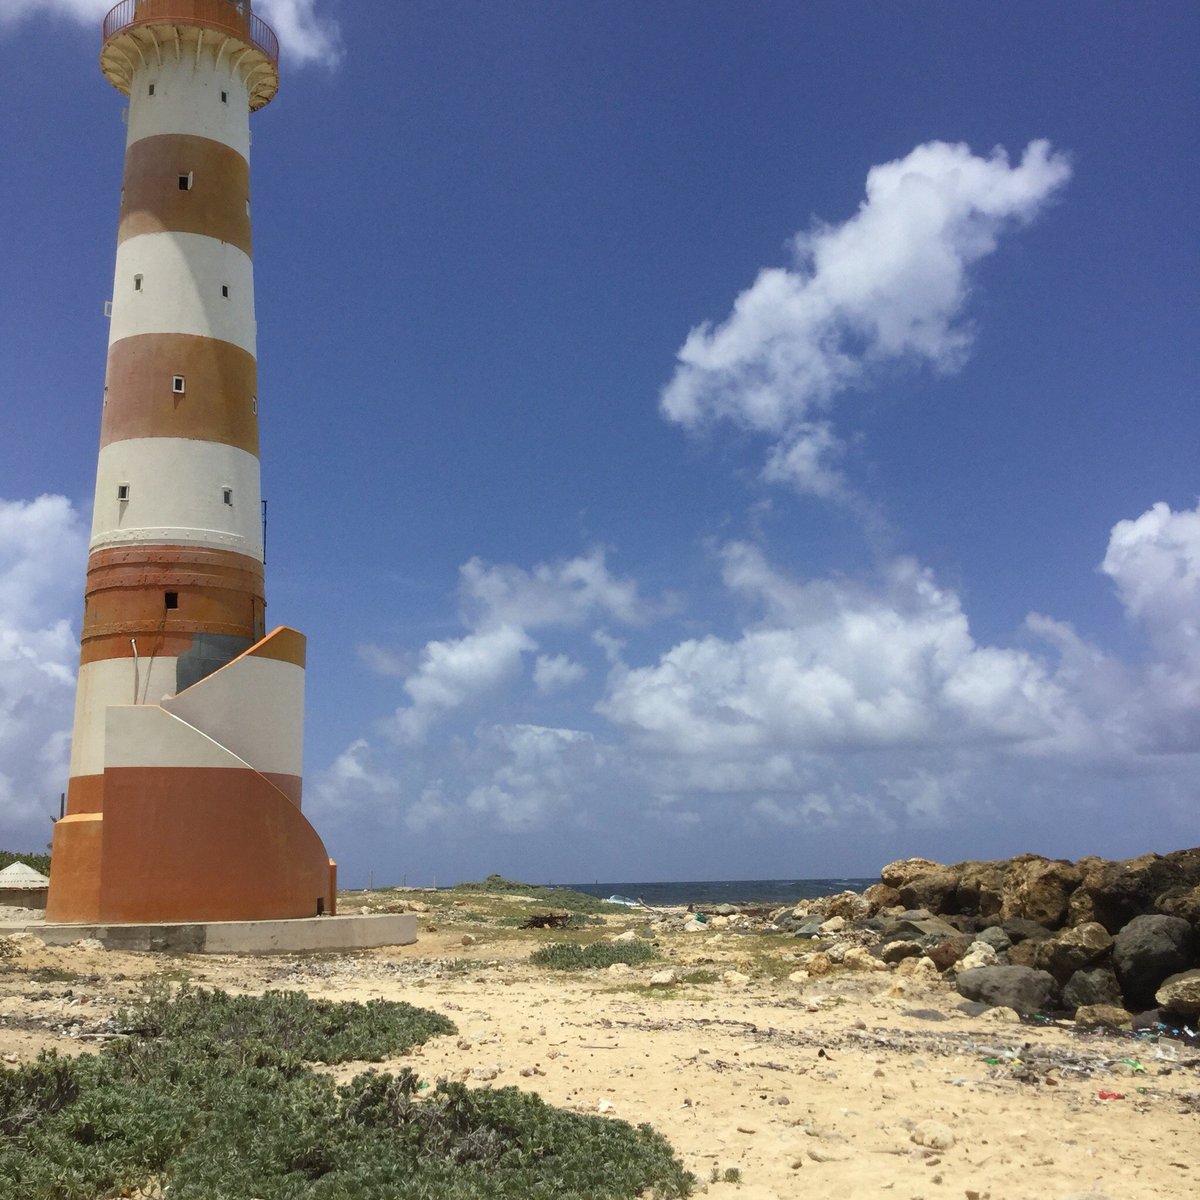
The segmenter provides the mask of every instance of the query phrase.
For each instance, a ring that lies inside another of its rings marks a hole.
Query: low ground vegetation
[[[628,942],[597,942],[586,945],[570,943],[554,943],[540,948],[532,953],[529,960],[533,965],[567,971],[606,968],[617,963],[623,963],[631,966],[655,960],[660,956],[653,946],[643,941]]]
[[[473,1091],[456,1082],[431,1087],[406,1068],[395,1074],[367,1071],[341,1087],[307,1063],[379,1059],[455,1029],[448,1019],[402,1003],[343,1004],[317,1001],[291,991],[246,998],[186,987],[173,994],[160,984],[116,1018],[119,1034],[98,1054],[69,1059],[50,1053],[21,1068],[0,1070],[0,1194],[19,1200],[91,1200],[116,1195],[168,1195],[174,1200],[385,1200],[400,1195],[422,1200],[622,1200],[641,1195],[670,1198],[690,1195],[693,1179],[677,1162],[668,1143],[647,1127],[568,1113],[512,1088]]]
[[[615,914],[624,911],[624,906],[610,903],[587,894],[565,888],[547,887],[510,880],[494,873],[482,881],[458,884],[450,890],[455,893],[481,893],[495,895],[511,895],[531,898],[545,904],[547,908],[566,913],[593,915]]]

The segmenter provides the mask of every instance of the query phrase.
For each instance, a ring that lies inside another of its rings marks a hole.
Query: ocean
[[[879,881],[876,877],[869,877],[762,880],[623,882],[572,883],[560,885],[603,899],[615,895],[644,901],[651,906],[677,906],[690,904],[699,907],[721,904],[781,906],[849,890],[859,892]]]

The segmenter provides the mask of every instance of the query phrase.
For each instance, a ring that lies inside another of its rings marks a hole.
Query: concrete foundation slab
[[[303,952],[337,952],[416,943],[416,916],[412,914],[369,914],[276,920],[215,922],[180,924],[114,924],[98,925],[43,923],[25,925],[23,929],[50,945],[66,945],[86,939],[98,939],[107,949],[185,953],[261,954]]]

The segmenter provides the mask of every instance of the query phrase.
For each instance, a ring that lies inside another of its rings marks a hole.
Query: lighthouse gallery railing
[[[203,26],[228,32],[230,36],[249,42],[277,65],[279,57],[278,39],[270,26],[250,10],[246,0],[122,0],[107,15],[103,24],[103,38],[105,42],[128,29],[141,25],[166,24]]]

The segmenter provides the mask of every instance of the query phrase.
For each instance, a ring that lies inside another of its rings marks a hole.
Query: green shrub
[[[584,946],[566,943],[555,943],[539,948],[529,957],[532,964],[559,970],[577,970],[608,967],[616,963],[637,964],[657,959],[658,955],[653,946],[643,941],[624,943],[599,942]]]
[[[18,1200],[98,1200],[155,1182],[175,1200],[389,1200],[400,1195],[421,1200],[628,1200],[634,1196],[685,1197],[695,1182],[675,1160],[667,1143],[649,1128],[563,1112],[515,1089],[472,1091],[443,1082],[429,1095],[412,1072],[362,1074],[341,1088],[303,1064],[301,1056],[336,1062],[346,1055],[454,1029],[444,1019],[406,1005],[335,1005],[281,992],[253,999],[185,988],[173,999],[160,987],[122,1018],[137,1032],[109,1043],[99,1055],[66,1060],[51,1054],[16,1070],[0,1069],[0,1195]],[[312,1032],[302,1028],[306,1014],[315,1023]]]
[[[174,992],[160,984],[148,987],[139,1006],[118,1013],[118,1027],[143,1038],[186,1039],[189,1043],[206,1048],[215,1057],[265,1044],[276,1052],[303,1060],[330,1063],[360,1060],[375,1061],[404,1052],[434,1036],[457,1032],[453,1023],[441,1015],[400,1002],[373,1000],[367,1003],[314,1000],[302,992],[269,991],[260,997],[235,996],[185,985]]]
[[[628,911],[625,906],[611,904],[604,900],[566,888],[549,887],[524,883],[507,879],[496,873],[479,882],[465,882],[454,886],[453,892],[504,894],[519,895],[537,899],[549,907],[572,913],[589,914],[615,913],[621,911]]]

